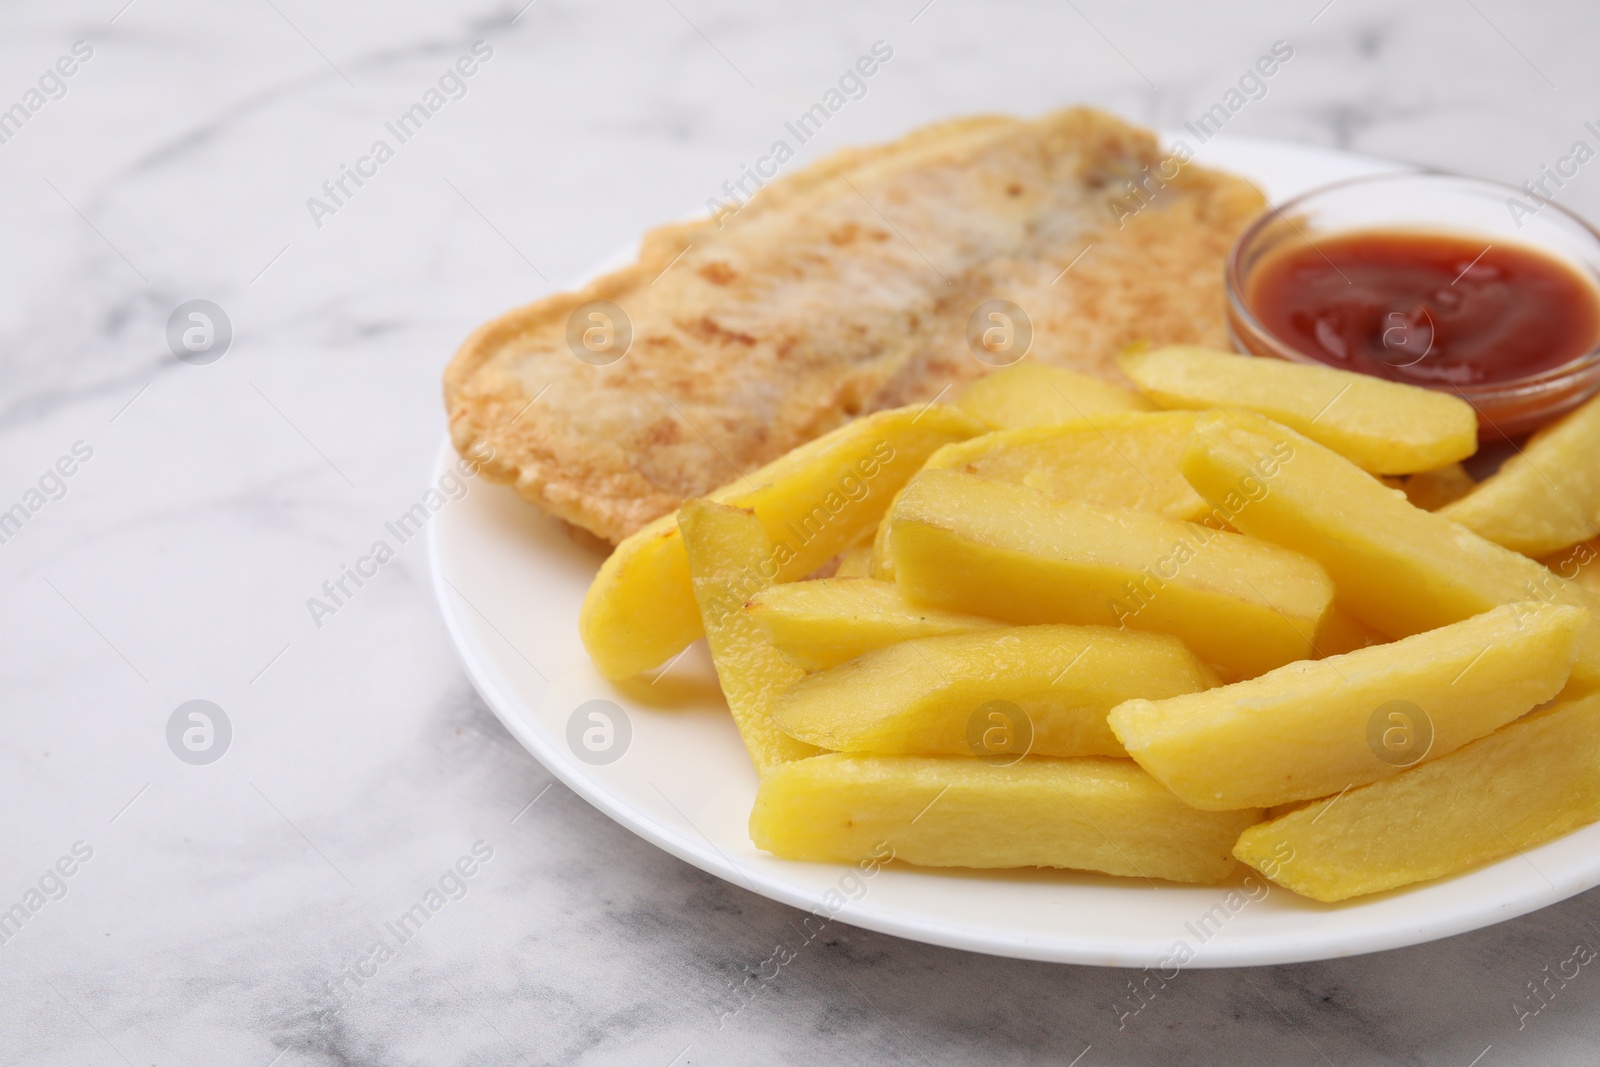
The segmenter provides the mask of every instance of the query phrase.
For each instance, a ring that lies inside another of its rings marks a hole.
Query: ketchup
[[[1253,270],[1245,301],[1264,327],[1286,344],[1328,365],[1389,379],[1438,388],[1500,383],[1559,367],[1590,351],[1600,339],[1600,297],[1592,284],[1563,262],[1530,248],[1466,236],[1400,231],[1353,231],[1270,255]]]

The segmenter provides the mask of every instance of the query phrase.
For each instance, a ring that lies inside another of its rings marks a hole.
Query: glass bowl
[[[1600,232],[1579,217],[1549,201],[1535,201],[1524,190],[1494,182],[1438,172],[1420,171],[1355,178],[1320,187],[1268,211],[1241,234],[1228,257],[1225,276],[1229,333],[1234,347],[1242,352],[1303,363],[1327,364],[1271,333],[1247,303],[1253,272],[1272,256],[1335,234],[1374,230],[1448,234],[1482,239],[1487,244],[1523,246],[1563,262],[1594,288],[1600,301]],[[1585,353],[1563,364],[1523,377],[1481,384],[1411,383],[1460,395],[1477,409],[1483,439],[1509,438],[1531,431],[1572,409],[1600,390],[1600,341]]]

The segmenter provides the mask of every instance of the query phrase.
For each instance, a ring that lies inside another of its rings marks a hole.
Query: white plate
[[[1600,883],[1600,824],[1457,878],[1337,906],[1322,906],[1279,889],[1177,886],[1062,872],[985,873],[886,867],[869,880],[854,878],[847,867],[780,861],[753,848],[745,826],[758,781],[721,699],[702,641],[657,680],[612,684],[593,670],[576,633],[580,601],[603,556],[503,487],[476,483],[463,498],[442,508],[430,525],[430,558],[444,618],[473,683],[512,734],[565,784],[628,829],[691,864],[766,897],[872,930],[962,949],[1037,960],[1120,966],[1202,966],[1260,965],[1337,957],[1408,945],[1487,926],[1549,905]],[[1401,169],[1396,164],[1310,147],[1226,137],[1199,147],[1197,160],[1250,177],[1276,202],[1338,178]],[[598,698],[622,707],[631,736],[620,758],[603,766],[580,759],[567,741],[569,722],[581,704]],[[457,458],[447,444],[435,479]]]

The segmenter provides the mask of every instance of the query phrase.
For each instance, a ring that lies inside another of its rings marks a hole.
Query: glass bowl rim
[[[1225,287],[1230,315],[1256,335],[1270,339],[1291,361],[1320,366],[1331,365],[1290,345],[1261,323],[1244,298],[1241,260],[1244,253],[1276,218],[1289,221],[1286,213],[1309,200],[1347,187],[1403,180],[1442,179],[1471,184],[1514,195],[1527,196],[1525,189],[1497,181],[1429,167],[1412,167],[1404,170],[1339,179],[1300,193],[1278,205],[1270,205],[1240,233],[1230,249],[1225,266]],[[1537,373],[1499,382],[1451,387],[1444,391],[1471,398],[1486,397],[1505,398],[1535,393],[1600,364],[1600,338],[1593,346],[1570,361]],[[1547,198],[1540,202],[1577,225],[1594,242],[1600,260],[1600,228],[1569,209]],[[1531,240],[1523,244],[1549,254],[1548,249]],[[1600,283],[1588,279],[1600,300]]]

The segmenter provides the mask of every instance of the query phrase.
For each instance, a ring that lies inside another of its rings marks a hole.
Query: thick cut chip
[[[1252,806],[1267,807],[1324,796],[1392,776],[1423,760],[1439,758],[1519,717],[1559,693],[1567,682],[1587,613],[1575,608],[1518,602],[1431,632],[1333,658],[1291,664],[1252,680],[1163,700],[1133,699],[1110,712],[1109,725],[1136,761],[1184,801],[1202,809],[1224,810]]]
[[[773,719],[785,732],[829,750],[922,755],[1125,755],[1106,720],[1110,709],[1136,696],[1164,697],[1206,689],[1216,679],[1176,637],[1087,626],[1045,625],[1006,628],[915,639],[886,647],[800,681],[779,695],[772,709]]]
[[[1386,780],[1355,789],[1329,804],[1316,803],[1243,831],[1233,854],[1280,884],[1310,898],[1331,902],[1459,873],[1475,865],[1527,850],[1600,819],[1600,697],[1600,693],[1560,703],[1515,722],[1445,757]]]
[[[762,565],[772,567],[777,581],[804,578],[876,526],[894,495],[938,447],[980,433],[981,424],[952,408],[917,406],[881,412],[852,422],[721,488],[710,499],[755,511],[772,543],[772,554]],[[586,596],[579,618],[580,636],[599,670],[609,678],[627,677],[662,663],[704,633],[689,582],[688,568],[676,515],[667,515],[622,541],[602,566]]]
[[[1232,675],[1249,677],[1311,655],[1312,640],[1332,599],[1334,587],[1321,567],[1306,556],[1248,537],[1135,511],[1102,509],[1048,498],[1036,491],[951,471],[923,471],[906,487],[892,508],[894,579],[912,599],[953,610],[973,612],[1021,624],[1059,622],[1114,626],[1175,634],[1207,663],[1219,665]]]
[[[1155,406],[1136,393],[1105,381],[1058,367],[1030,363],[1006,368],[970,383],[956,397],[954,405],[998,430],[1054,425],[1117,412],[1150,411]]]
[[[1033,488],[1055,498],[1075,500],[1100,507],[1135,509],[1186,521],[1199,521],[1211,508],[1182,477],[1178,464],[1198,415],[1187,412],[1113,414],[1061,425],[995,432],[943,447],[930,458],[925,469],[948,469]]]
[[[741,736],[758,770],[815,754],[816,749],[781,732],[773,723],[769,709],[776,694],[805,674],[767,641],[759,626],[741,610],[746,598],[771,582],[759,572],[761,563],[770,557],[770,545],[759,520],[751,512],[705,500],[686,501],[679,514],[695,598],[699,606],[719,681]]]
[[[875,531],[869,563],[868,573],[870,577],[884,581],[893,581],[893,559],[890,547],[890,539],[892,531],[893,501],[891,506],[881,519]]]
[[[1400,487],[1413,505],[1428,511],[1436,511],[1467,495],[1477,483],[1461,464],[1457,463],[1436,470],[1420,472],[1404,478]]]
[[[1600,398],[1596,398],[1533,436],[1519,453],[1509,458],[1499,470],[1460,499],[1444,507],[1439,513],[1499,544],[1529,556],[1543,556],[1600,535]]]
[[[1133,877],[1207,883],[1222,881],[1236,868],[1229,851],[1240,832],[1260,819],[1261,811],[1203,812],[1184,804],[1129,760],[1102,758],[1056,759],[1035,757],[1005,766],[969,758],[829,754],[777,767],[764,773],[749,824],[755,845],[780,857],[797,860],[858,862],[867,857],[889,857],[921,866],[984,868],[1047,867],[1081,869]]]
[[[872,549],[871,539],[867,539],[845,550],[841,555],[833,577],[842,578],[869,578]]]
[[[1388,642],[1386,636],[1364,625],[1339,609],[1336,604],[1326,615],[1316,638],[1314,651],[1317,658],[1325,658]]]
[[[1574,582],[1591,593],[1600,594],[1600,540],[1594,539],[1576,545],[1547,557],[1541,562],[1559,579]]]
[[[1337,454],[1282,425],[1245,412],[1214,412],[1201,417],[1183,460],[1184,476],[1215,505],[1213,514],[1246,533],[1301,551],[1321,562],[1336,583],[1340,607],[1365,624],[1392,637],[1402,637],[1454,623],[1507,603],[1529,600],[1583,607],[1591,611],[1575,673],[1582,679],[1600,678],[1600,597],[1557,576],[1538,563],[1488,541],[1436,513],[1421,510]]]
[[[894,584],[867,578],[836,578],[773,585],[752,597],[744,609],[762,626],[771,641],[792,661],[808,671],[825,670],[879,648],[917,638],[998,628],[1004,624],[978,616],[909,603]]]
[[[1458,397],[1361,374],[1269,358],[1245,356],[1187,345],[1178,345],[1125,354],[1118,360],[1125,373],[1162,407],[1191,409],[1238,408],[1257,412],[1294,429],[1336,451],[1372,473],[1402,474],[1435,469],[1471,456],[1477,449],[1477,417],[1472,407]]]

